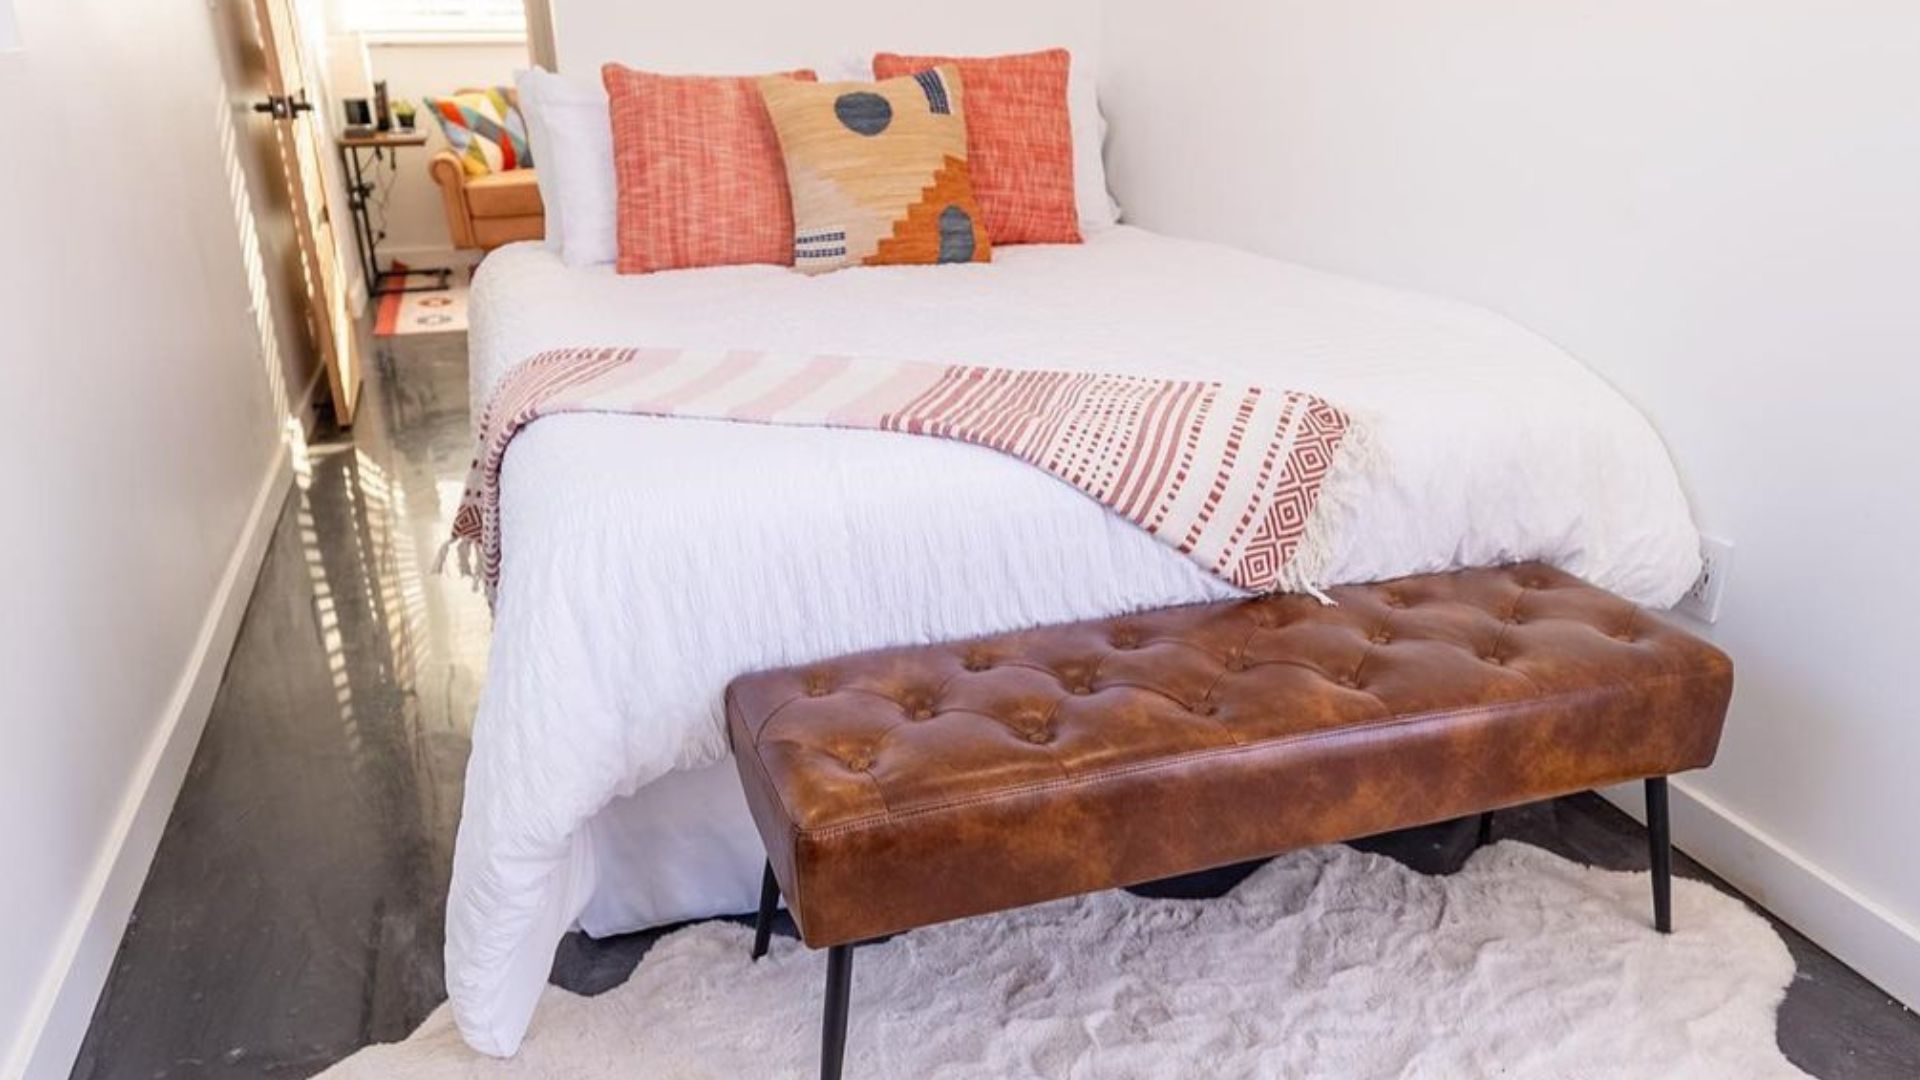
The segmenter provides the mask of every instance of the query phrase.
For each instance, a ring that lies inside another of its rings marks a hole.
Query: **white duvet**
[[[885,645],[934,641],[1235,594],[1187,559],[1043,472],[981,448],[900,434],[618,416],[563,416],[533,424],[513,443],[502,472],[503,563],[488,680],[476,725],[448,912],[447,981],[461,1031],[483,1053],[516,1050],[560,938],[593,898],[598,878],[585,826],[613,800],[667,774],[724,758],[721,689],[737,673]],[[990,265],[852,270],[815,278],[759,266],[620,278],[604,268],[568,269],[539,244],[510,245],[485,260],[472,289],[472,387],[476,407],[514,364],[545,348],[578,345],[749,347],[1222,379],[1320,393],[1370,424],[1384,463],[1353,497],[1326,578],[1327,585],[1538,557],[1638,601],[1665,606],[1687,589],[1698,569],[1698,539],[1670,459],[1646,419],[1592,372],[1540,337],[1479,308],[1378,287],[1214,246],[1114,227],[1075,247],[1000,247]]]

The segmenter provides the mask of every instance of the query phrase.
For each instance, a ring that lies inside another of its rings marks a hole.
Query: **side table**
[[[375,186],[365,178],[369,161],[397,162],[399,149],[424,146],[428,141],[425,132],[397,130],[340,136],[336,139],[348,180],[348,197],[356,243],[362,259],[369,295],[374,297],[395,293],[446,290],[449,286],[452,269],[398,270],[379,266],[378,246],[385,234],[373,224],[370,208]],[[414,285],[408,283],[408,277],[415,274],[430,276],[433,283]]]

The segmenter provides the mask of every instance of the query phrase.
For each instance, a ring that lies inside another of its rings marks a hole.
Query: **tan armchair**
[[[544,211],[534,169],[520,169],[478,176],[468,176],[455,153],[445,150],[435,155],[430,163],[431,174],[442,193],[450,238],[454,248],[488,250],[515,241],[544,237]]]

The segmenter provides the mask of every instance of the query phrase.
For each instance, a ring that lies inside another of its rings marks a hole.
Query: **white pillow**
[[[1075,54],[1070,61],[1068,99],[1073,146],[1077,214],[1084,233],[1114,225],[1119,219],[1121,208],[1108,189],[1104,168],[1103,153],[1107,124],[1098,102],[1096,70]]]
[[[557,253],[561,250],[561,226],[563,208],[558,198],[557,171],[550,161],[552,154],[540,102],[541,77],[549,74],[539,69],[515,71],[514,78],[520,112],[524,118],[544,214],[544,246]]]
[[[548,240],[558,235],[558,251],[566,266],[610,265],[617,260],[617,194],[608,98],[602,85],[531,68],[516,77],[523,112],[527,114],[539,187],[546,207]]]

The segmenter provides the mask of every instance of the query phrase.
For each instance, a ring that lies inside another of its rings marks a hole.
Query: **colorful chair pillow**
[[[617,187],[618,271],[627,274],[700,267],[764,263],[791,265],[793,219],[778,142],[753,77],[667,76],[607,63],[601,71],[608,95]],[[787,77],[814,80],[814,72],[805,69]]]
[[[478,91],[466,91],[443,97],[424,98],[425,108],[436,120],[467,174],[473,177],[534,166],[525,122],[511,88],[495,87]]]
[[[782,150],[795,219],[791,244],[796,267],[811,274],[852,266],[990,261],[991,241],[969,174],[964,86],[954,67],[944,66],[906,77],[875,82],[807,83],[781,78],[760,79],[760,89]]]
[[[987,58],[953,58],[880,53],[872,59],[875,78],[887,79],[947,64],[956,67],[967,92],[969,165],[988,232],[995,244],[1046,243],[1079,243],[1082,238],[1076,206],[1073,131],[1069,108],[1070,53],[1064,48],[1040,52]]]

